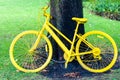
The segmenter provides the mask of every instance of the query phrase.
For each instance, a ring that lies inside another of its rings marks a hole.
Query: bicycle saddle
[[[85,18],[81,18],[73,17],[72,20],[78,22],[83,23],[87,22],[87,19]]]

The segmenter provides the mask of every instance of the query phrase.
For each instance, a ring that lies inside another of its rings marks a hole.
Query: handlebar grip
[[[49,5],[42,8],[45,12],[48,8],[49,8]]]

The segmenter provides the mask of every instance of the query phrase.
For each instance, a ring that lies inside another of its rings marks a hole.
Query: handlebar
[[[43,12],[44,16],[52,18],[52,16],[46,12],[49,7],[49,5],[46,6],[42,8],[42,9],[44,13]]]
[[[46,11],[49,7],[49,5],[46,6],[42,8],[45,13]]]

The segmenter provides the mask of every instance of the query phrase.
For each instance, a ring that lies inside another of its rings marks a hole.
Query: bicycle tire
[[[106,72],[107,71],[113,67],[116,61],[118,56],[118,52],[116,44],[114,40],[107,34],[103,32],[99,31],[92,31],[85,33],[82,37],[85,39],[94,46],[99,48],[101,52],[100,53],[101,59],[99,60],[94,59],[92,52],[91,54],[89,54],[78,56],[77,55],[77,59],[80,65],[85,69],[91,72],[98,73]],[[80,53],[80,51],[87,51],[92,50],[88,47],[84,47],[86,46],[84,45],[82,39],[79,39],[78,43],[77,41],[76,49],[76,53]]]
[[[31,53],[29,51],[35,42],[38,37],[38,31],[31,30],[29,31],[25,31],[17,35],[13,40],[11,44],[9,52],[10,54],[10,59],[13,65],[19,70],[25,72],[38,72],[44,69],[45,69],[45,68],[49,63],[52,57],[52,46],[50,41],[46,36],[42,34],[40,40],[40,41],[36,49]],[[49,52],[44,52],[46,51],[44,46],[47,45],[49,50]]]

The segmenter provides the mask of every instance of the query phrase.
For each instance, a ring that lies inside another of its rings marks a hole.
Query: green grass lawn
[[[0,0],[0,80],[51,80],[41,75],[34,73],[28,73],[18,72],[13,66],[10,61],[9,56],[9,47],[11,42],[16,35],[21,32],[25,30],[31,30],[29,29],[37,30],[38,28],[38,15],[39,9],[46,5],[47,0],[12,0]],[[92,14],[86,9],[84,9],[84,14],[87,19],[88,17],[88,23],[85,24],[86,31],[93,30],[100,30],[105,32],[112,36],[113,38],[116,42],[118,47],[120,47],[120,42],[119,44],[120,36],[120,32],[119,34],[120,27],[117,26],[120,26],[120,22],[118,21],[114,21],[96,16]],[[40,24],[42,24],[41,22]]]
[[[0,80],[38,80],[36,79],[35,78],[35,77],[39,79],[44,80],[44,79],[46,80],[46,78],[39,75],[40,74],[33,73],[31,74],[19,72],[18,73],[11,63],[9,57],[9,47],[11,42],[16,35],[21,32],[25,30],[29,30],[32,29],[36,30],[38,29],[37,25],[38,27],[38,21],[37,23],[38,17],[37,19],[38,15],[39,9],[46,5],[47,0],[41,1],[43,0],[0,0],[0,57],[1,55],[0,60]]]
[[[120,39],[120,31],[119,33],[120,27],[120,21],[111,20],[106,18],[101,17],[96,15],[91,14],[87,9],[84,9],[84,17],[89,19],[88,20],[88,21],[85,25],[85,27],[86,31],[95,30],[99,30],[104,32],[110,35],[115,41],[119,49],[120,52],[120,41],[119,43]]]

